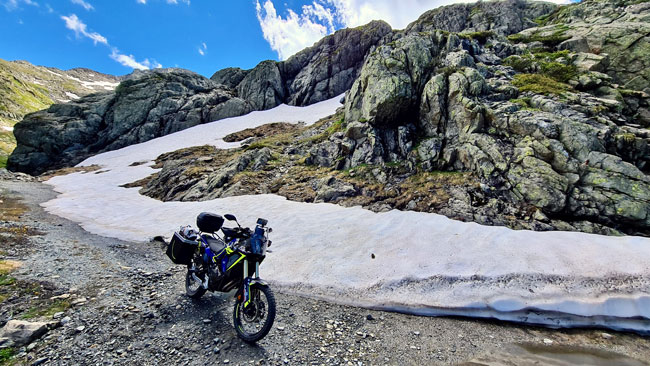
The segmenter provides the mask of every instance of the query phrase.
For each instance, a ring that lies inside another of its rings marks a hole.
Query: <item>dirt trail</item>
[[[184,269],[171,264],[157,245],[149,243],[131,243],[89,234],[76,224],[44,212],[39,205],[57,195],[43,183],[0,180],[0,201],[6,212],[11,208],[14,216],[3,216],[1,225],[4,242],[0,248],[0,260],[20,261],[23,265],[9,274],[24,283],[39,283],[44,290],[29,300],[53,301],[45,297],[62,296],[77,304],[54,316],[66,324],[53,330],[27,349],[17,349],[9,364],[82,365],[168,365],[243,364],[300,365],[340,364],[355,365],[439,365],[462,364],[473,359],[477,362],[466,365],[516,364],[521,365],[571,365],[578,361],[596,365],[601,364],[642,365],[647,363],[621,357],[626,355],[637,360],[650,360],[650,342],[639,335],[592,330],[554,330],[499,322],[452,318],[433,318],[381,312],[332,304],[288,294],[277,288],[278,316],[271,333],[256,345],[248,345],[237,338],[231,324],[232,298],[226,294],[207,295],[197,302],[184,297]],[[19,305],[14,313],[0,310],[0,326],[11,317],[22,317]],[[7,236],[7,228],[24,227],[24,236]],[[9,298],[2,303],[3,308],[13,300]],[[52,314],[45,314],[42,318],[52,319]]]

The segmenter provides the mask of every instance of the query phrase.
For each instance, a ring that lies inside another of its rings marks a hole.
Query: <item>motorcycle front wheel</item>
[[[243,300],[236,301],[233,312],[233,321],[235,329],[239,337],[243,340],[250,343],[257,342],[268,334],[273,324],[276,313],[276,307],[274,295],[268,286],[257,285],[253,285],[250,290],[251,300],[249,305],[245,308]]]

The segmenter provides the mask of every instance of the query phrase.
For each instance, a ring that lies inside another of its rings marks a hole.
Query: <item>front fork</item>
[[[251,292],[250,287],[254,284],[260,284],[265,286],[268,285],[259,278],[259,262],[255,262],[255,278],[248,276],[249,268],[249,261],[245,259],[243,273],[244,279],[241,290],[239,292],[236,296],[238,300],[243,301],[245,308],[249,306],[251,301]]]

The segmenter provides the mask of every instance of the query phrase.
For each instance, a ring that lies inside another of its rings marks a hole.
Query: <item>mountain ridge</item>
[[[8,61],[0,60],[0,167],[5,165],[7,157],[15,147],[15,139],[12,133],[13,126],[21,120],[26,114],[44,109],[55,103],[64,103],[76,98],[95,92],[114,89],[122,78],[100,73],[86,68],[74,68],[66,71],[55,68],[34,65],[24,60]]]

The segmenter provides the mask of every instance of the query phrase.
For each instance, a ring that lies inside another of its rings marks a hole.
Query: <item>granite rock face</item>
[[[474,3],[450,5],[431,10],[425,13],[416,21],[409,25],[406,29],[406,33],[414,33],[426,31],[442,30],[450,32],[478,32],[491,31],[501,35],[508,35],[520,32],[525,29],[536,26],[535,19],[548,14],[556,8],[554,4],[543,2],[537,2],[517,0],[509,0],[505,1],[485,1]]]
[[[596,70],[610,70],[612,66],[600,54],[562,51],[560,47],[544,45],[539,49],[514,48],[495,55],[502,37],[494,34],[482,41],[440,31],[406,33],[392,42],[380,46],[368,57],[359,77],[346,97],[345,118],[347,129],[343,135],[334,135],[312,149],[310,162],[343,170],[369,165],[408,164],[415,171],[468,171],[479,177],[487,194],[538,214],[540,230],[549,225],[562,228],[555,220],[562,221],[568,217],[633,233],[646,232],[650,229],[650,164],[649,134],[644,115],[648,108],[648,96],[642,92],[628,91],[613,83],[612,78]],[[488,65],[481,60],[511,57],[505,64]]]
[[[96,153],[112,150],[148,140],[213,120],[244,114],[253,109],[249,102],[236,97],[231,90],[222,87],[208,79],[188,71],[177,69],[151,71],[122,82],[115,92],[96,93],[66,104],[55,104],[48,109],[27,115],[23,121],[16,125],[14,132],[19,144],[9,159],[7,167],[11,170],[39,174],[47,170],[75,164]]]
[[[393,31],[387,23],[380,21],[374,21],[362,27],[340,30],[282,62],[264,61],[251,70],[243,70],[235,68],[229,68],[219,71],[213,75],[212,80],[237,90],[239,96],[252,102],[256,109],[268,109],[283,103],[299,106],[304,106],[332,98],[346,92],[358,76],[366,56],[384,37]]]
[[[541,20],[543,26],[526,29],[518,40],[526,41],[539,40],[546,42],[558,42],[558,49],[566,49],[575,52],[584,52],[607,58],[605,62],[597,62],[594,70],[609,74],[614,82],[628,89],[640,90],[650,94],[650,3],[635,1],[617,1],[594,0],[559,8]]]

